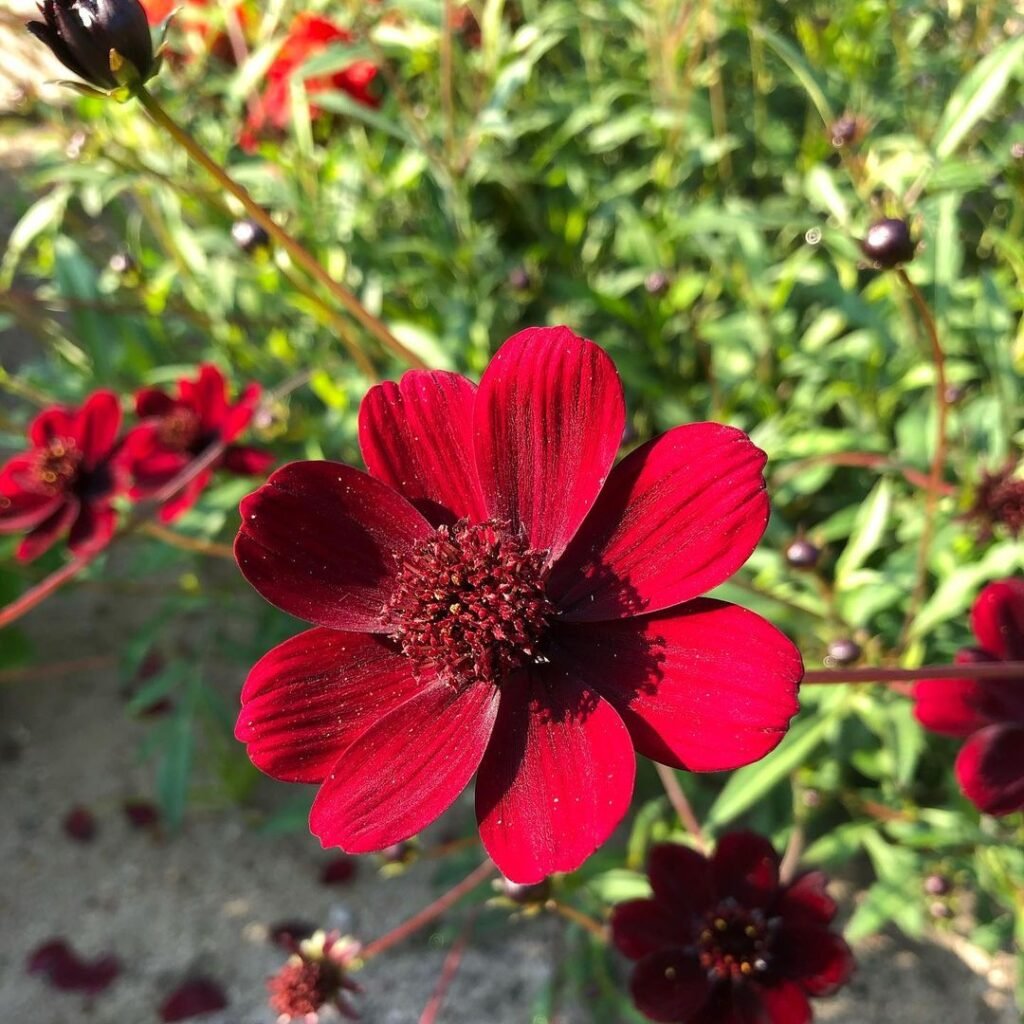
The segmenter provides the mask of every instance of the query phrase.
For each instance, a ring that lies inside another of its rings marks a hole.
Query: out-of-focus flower
[[[505,876],[524,885],[579,866],[611,833],[631,803],[636,751],[668,765],[699,771],[726,770],[755,761],[779,744],[795,711],[802,664],[794,645],[768,622],[739,606],[698,597],[730,577],[749,557],[765,529],[769,508],[762,475],[765,457],[738,429],[708,422],[679,427],[637,449],[612,468],[625,425],[624,395],[613,363],[601,349],[563,327],[525,330],[501,347],[477,385],[453,373],[415,371],[369,390],[360,410],[360,442],[369,474],[332,461],[291,463],[243,502],[235,553],[244,576],[274,605],[316,625],[266,654],[246,679],[236,732],[256,766],[281,780],[321,783],[309,822],[323,843],[354,853],[375,852],[415,834],[442,814],[476,774],[476,809],[482,842]]]
[[[0,466],[0,534],[26,532],[15,557],[26,562],[44,553],[68,530],[70,550],[77,555],[93,554],[108,544],[117,524],[112,499],[127,489],[128,479],[118,435],[122,414],[116,395],[101,390],[91,395],[80,408],[52,407],[41,412],[27,429],[30,448]]]
[[[479,49],[482,44],[482,31],[479,22],[470,6],[466,5],[452,8],[450,25],[452,33],[469,49]]]
[[[126,458],[133,478],[132,495],[135,499],[149,497],[164,487],[213,444],[220,442],[228,444],[225,451],[214,463],[199,473],[173,498],[163,505],[159,517],[165,522],[170,522],[193,505],[219,468],[240,475],[263,475],[273,462],[273,454],[258,449],[233,443],[249,424],[260,396],[259,384],[249,384],[235,403],[229,400],[226,379],[215,366],[204,363],[195,379],[181,378],[176,398],[157,388],[142,389],[136,396],[136,411],[142,424],[132,431],[125,443]]]
[[[354,880],[358,871],[358,861],[354,858],[344,855],[340,855],[327,862],[323,867],[320,878],[322,884],[329,885],[346,884]]]
[[[106,989],[119,975],[121,968],[117,958],[108,954],[91,961],[82,959],[64,939],[53,939],[35,949],[30,955],[27,962],[27,972],[42,975],[57,989],[94,995]]]
[[[916,246],[910,235],[910,228],[905,220],[893,218],[886,218],[872,224],[860,244],[862,252],[877,267],[883,269],[891,269],[914,259]]]
[[[154,827],[159,823],[160,817],[159,810],[152,802],[140,800],[127,800],[122,803],[122,810],[129,824],[136,829],[142,829]]]
[[[681,1024],[807,1024],[813,1019],[808,996],[829,996],[848,981],[854,967],[853,955],[843,938],[829,929],[837,907],[826,891],[827,878],[819,871],[802,874],[789,885],[779,881],[779,857],[766,839],[749,831],[723,835],[710,859],[682,845],[660,844],[651,849],[648,870],[654,896],[617,905],[610,920],[614,944],[625,956],[637,961],[629,986],[636,1006],[653,1021]]]
[[[96,836],[96,825],[95,818],[88,808],[81,806],[74,806],[66,815],[62,823],[65,833],[71,838],[79,842],[90,842]]]
[[[984,541],[990,540],[998,529],[1002,528],[1012,537],[1017,538],[1024,529],[1024,477],[1017,476],[1017,463],[1012,459],[996,471],[984,471],[977,487],[971,508],[964,514],[964,518],[977,526],[980,539]]]
[[[241,141],[244,148],[253,148],[260,137],[268,132],[284,132],[292,121],[292,83],[304,63],[332,45],[353,43],[353,36],[349,31],[327,19],[310,13],[302,13],[296,17],[267,75],[267,86],[250,113]],[[360,58],[332,73],[305,78],[303,82],[309,105],[310,115],[315,118],[323,112],[316,102],[317,94],[330,91],[342,91],[357,102],[369,107],[379,107],[380,101],[375,91],[379,69],[373,62]]]
[[[316,931],[311,937],[300,942],[297,949],[277,973],[267,981],[270,1008],[278,1013],[281,1024],[298,1018],[306,1024],[317,1024],[320,1010],[329,1007],[355,1021],[358,1016],[347,997],[347,993],[358,993],[361,989],[349,976],[350,967],[358,957],[361,945],[352,938],[335,932]]]
[[[151,33],[145,11],[138,0],[43,0],[40,7],[44,22],[30,22],[27,29],[49,47],[56,57],[72,72],[99,89],[112,90],[124,85],[140,84],[156,73],[159,67],[154,55]]]
[[[914,685],[915,714],[920,724],[932,731],[966,740],[956,760],[955,772],[963,792],[984,814],[1005,815],[1024,808],[1024,675],[1010,679],[922,679]],[[1012,578],[988,584],[977,597],[971,612],[972,626],[978,645],[960,650],[955,657],[956,665],[1024,660],[1024,578]]]
[[[231,6],[228,13],[224,14],[218,0],[141,0],[150,24],[154,26],[162,24],[175,10],[179,10],[177,24],[196,39],[201,49],[228,64],[236,64],[236,56],[227,32],[223,30],[223,17],[231,17],[235,19],[240,30],[246,29],[251,21],[249,11],[244,3],[237,3]],[[179,59],[184,55],[173,49],[172,56]]]
[[[869,128],[869,124],[866,119],[858,115],[850,113],[844,113],[841,117],[834,121],[829,127],[830,140],[833,147],[840,148],[854,145],[865,136]]]
[[[189,1019],[224,1009],[229,1003],[221,986],[215,981],[206,977],[200,976],[186,980],[164,1000],[160,1008],[160,1018],[166,1024]]]

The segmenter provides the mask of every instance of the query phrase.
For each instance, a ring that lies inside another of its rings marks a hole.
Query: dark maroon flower
[[[349,883],[355,878],[358,868],[358,863],[356,859],[345,855],[341,855],[332,859],[324,865],[320,878],[322,884],[328,885]]]
[[[890,269],[912,260],[915,254],[916,246],[911,237],[909,228],[905,220],[893,218],[887,218],[876,222],[870,226],[865,237],[861,242],[861,249],[865,256],[879,268]]]
[[[165,999],[160,1008],[160,1019],[169,1024],[210,1013],[227,1007],[228,1001],[220,985],[207,977],[199,976],[185,981]]]
[[[297,950],[274,976],[267,980],[270,1008],[280,1015],[279,1020],[301,1019],[305,1024],[315,1024],[320,1010],[329,1006],[352,1020],[359,1018],[346,996],[346,992],[360,992],[359,986],[349,978],[348,973],[352,964],[358,957],[360,946],[356,940],[338,933],[319,931],[300,943]]]
[[[651,848],[648,871],[654,897],[622,903],[614,908],[611,923],[613,942],[624,955],[638,962],[630,982],[634,1004],[652,1020],[677,1024],[808,1024],[813,1018],[808,996],[828,996],[848,981],[854,966],[853,955],[842,937],[829,930],[837,907],[826,891],[827,879],[820,871],[805,873],[788,885],[779,882],[779,857],[766,839],[749,831],[723,835],[710,859],[682,845],[660,844]]]
[[[63,829],[68,836],[80,842],[90,842],[96,835],[96,824],[94,816],[87,808],[80,806],[74,806],[66,815],[63,821]]]
[[[102,390],[89,397],[80,409],[61,407],[47,408],[34,419],[28,430],[30,449],[9,459],[0,469],[0,534],[27,532],[15,555],[19,560],[30,561],[46,551],[68,530],[70,550],[77,555],[89,555],[105,547],[113,535],[117,518],[111,500],[126,489],[128,482],[118,435],[122,414],[116,395]]]
[[[976,491],[973,504],[963,517],[977,524],[980,539],[984,541],[990,540],[998,528],[1003,527],[1011,537],[1017,538],[1024,529],[1024,477],[1017,476],[1017,465],[1013,459],[996,471],[984,471]]]
[[[128,822],[136,829],[151,828],[158,824],[160,817],[158,808],[152,802],[139,800],[127,800],[122,805],[122,809]]]
[[[956,775],[965,794],[984,814],[1005,815],[1024,808],[1024,674],[1019,678],[995,680],[965,679],[920,680],[914,685],[915,715],[924,728],[943,734],[967,739],[956,760]],[[1024,578],[1013,578],[991,583],[982,590],[972,607],[971,620],[978,646],[959,650],[954,662],[960,664],[1024,660]]]
[[[94,995],[106,989],[116,978],[120,972],[120,964],[116,957],[108,954],[91,961],[83,959],[62,939],[53,939],[39,947],[30,954],[27,963],[27,972],[43,974],[53,986],[63,991],[74,991]]]
[[[576,867],[608,837],[631,803],[636,751],[671,766],[702,771],[731,769],[758,759],[778,745],[794,712],[802,664],[793,644],[769,623],[743,608],[698,596],[727,579],[748,559],[768,521],[762,453],[736,428],[706,422],[679,427],[635,450],[613,468],[626,416],[615,365],[600,348],[561,327],[520,332],[497,352],[478,387],[454,373],[415,371],[369,390],[360,410],[360,439],[369,474],[327,461],[290,463],[244,501],[235,552],[242,573],[273,604],[316,625],[268,653],[245,683],[236,733],[259,768],[280,779],[322,784],[311,811],[311,829],[325,844],[353,853],[375,852],[415,834],[443,813],[476,774],[476,810],[483,844],[506,876],[525,885]]]
[[[126,444],[127,455],[134,481],[132,497],[147,498],[165,486],[214,443],[223,442],[228,446],[215,462],[195,476],[181,492],[162,507],[159,518],[168,523],[192,506],[219,468],[240,475],[263,475],[273,461],[273,455],[262,450],[233,443],[249,424],[260,396],[259,384],[249,384],[236,403],[230,403],[225,378],[214,365],[203,364],[196,379],[183,378],[179,381],[177,398],[155,388],[142,389],[136,396],[136,411],[143,424],[132,432]]]

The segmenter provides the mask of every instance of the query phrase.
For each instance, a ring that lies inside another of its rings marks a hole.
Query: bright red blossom
[[[829,929],[837,907],[826,891],[827,878],[820,872],[805,873],[790,884],[779,883],[779,857],[766,839],[749,831],[723,835],[710,859],[682,845],[660,844],[651,849],[648,868],[653,897],[616,905],[611,921],[612,938],[619,951],[637,962],[630,984],[634,1002],[651,1020],[676,1024],[808,1024],[813,1018],[807,996],[828,996],[848,981],[855,963],[846,941]]]
[[[416,371],[371,389],[360,409],[360,439],[368,474],[333,462],[290,463],[244,501],[235,554],[244,575],[271,603],[315,625],[265,655],[246,680],[236,733],[256,765],[276,778],[322,784],[311,813],[311,829],[324,843],[356,854],[380,850],[415,834],[440,815],[477,774],[476,808],[482,841],[504,875],[522,884],[575,868],[607,838],[631,803],[636,751],[677,768],[727,770],[760,758],[778,744],[794,712],[802,662],[791,642],[749,610],[698,596],[725,580],[748,559],[769,516],[762,474],[765,457],[740,430],[708,422],[679,427],[637,449],[613,468],[625,421],[623,394],[614,366],[601,349],[564,328],[526,329],[503,345],[477,386],[455,373]]]
[[[143,424],[132,432],[125,448],[133,479],[132,498],[145,498],[157,493],[214,443],[225,442],[227,446],[222,456],[198,474],[173,498],[161,508],[160,519],[170,522],[193,505],[219,468],[240,475],[263,475],[273,462],[273,456],[265,451],[233,443],[249,424],[260,396],[258,384],[249,384],[235,403],[229,402],[226,379],[215,366],[203,364],[196,379],[183,378],[179,381],[177,398],[155,388],[143,389],[136,394],[136,412]]]
[[[89,397],[81,408],[52,407],[41,412],[28,428],[29,449],[7,461],[0,469],[0,534],[27,532],[16,553],[18,560],[29,561],[44,553],[68,530],[70,547],[74,555],[89,555],[104,547],[112,538],[117,520],[111,500],[126,489],[128,482],[118,435],[122,414],[116,395],[100,390]]]
[[[982,812],[1001,816],[1024,808],[1024,675],[1011,679],[961,679],[921,680],[914,685],[915,715],[924,727],[942,734],[967,739],[956,760],[956,775],[965,794]],[[979,646],[960,650],[955,657],[956,664],[1024,660],[1024,578],[1012,578],[988,584],[977,597],[971,612],[972,627]]]

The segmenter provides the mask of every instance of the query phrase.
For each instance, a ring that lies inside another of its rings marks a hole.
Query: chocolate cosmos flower
[[[416,371],[370,390],[360,409],[360,439],[368,474],[331,461],[291,463],[245,500],[235,554],[243,574],[270,602],[316,626],[272,650],[254,667],[245,685],[236,733],[257,766],[282,780],[322,784],[311,813],[311,829],[324,843],[354,853],[377,851],[419,832],[445,810],[477,773],[476,808],[482,841],[505,876],[518,883],[535,883],[552,872],[573,870],[607,838],[630,805],[637,751],[668,765],[702,771],[731,769],[762,757],[779,743],[796,708],[801,657],[782,633],[748,610],[699,596],[724,581],[748,559],[769,517],[762,473],[765,457],[740,430],[710,422],[682,426],[640,447],[613,468],[625,421],[622,389],[613,364],[600,348],[561,327],[524,330],[501,347],[477,387],[457,374]]]

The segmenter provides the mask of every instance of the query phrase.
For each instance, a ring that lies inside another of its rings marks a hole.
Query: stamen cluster
[[[769,965],[770,926],[761,910],[740,907],[735,901],[727,900],[706,915],[704,925],[698,937],[700,963],[714,979],[742,978],[765,972]]]
[[[65,437],[54,438],[46,447],[38,449],[34,468],[35,481],[44,493],[56,494],[69,490],[79,474],[79,469],[84,456],[74,439]]]
[[[158,442],[167,448],[177,451],[189,451],[199,447],[201,427],[200,419],[196,412],[183,406],[172,410],[159,421],[156,431]]]

